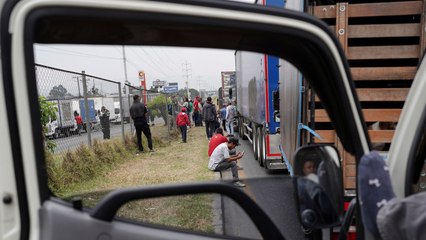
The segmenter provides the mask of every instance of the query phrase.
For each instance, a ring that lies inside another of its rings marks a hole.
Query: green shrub
[[[64,157],[62,164],[63,169],[66,173],[66,182],[73,183],[84,181],[88,180],[95,176],[97,166],[94,154],[92,152],[86,145],[80,145],[75,151],[74,153],[70,152],[67,152]]]

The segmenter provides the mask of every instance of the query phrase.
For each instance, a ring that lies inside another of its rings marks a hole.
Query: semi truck
[[[259,165],[269,169],[288,169],[291,173],[292,165],[289,159],[300,144],[300,132],[301,128],[310,129],[301,123],[301,113],[302,77],[295,67],[275,56],[264,54],[240,51],[236,51],[235,55],[236,68],[238,124],[238,130],[242,139],[248,139],[252,145],[255,159],[259,162]],[[257,4],[282,8],[286,7],[298,10],[303,9],[302,1],[287,1],[287,2],[275,0],[264,0],[262,1],[257,1]],[[280,98],[279,90],[285,93]]]
[[[259,163],[259,165],[269,169],[282,169],[286,167],[282,158],[279,146],[280,144],[280,117],[277,109],[274,109],[273,97],[275,92],[278,91],[278,58],[263,54],[240,51],[236,51],[236,58],[237,100],[238,124],[238,130],[241,138],[249,140],[253,147],[254,157]]]

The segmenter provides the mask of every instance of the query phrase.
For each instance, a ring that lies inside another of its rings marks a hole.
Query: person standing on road
[[[224,104],[220,110],[220,117],[222,125],[222,129],[226,129],[226,107]]]
[[[137,141],[139,151],[143,152],[144,151],[142,143],[142,131],[146,137],[148,141],[148,146],[150,150],[150,152],[154,152],[153,148],[150,128],[147,122],[146,114],[148,113],[146,106],[142,103],[141,102],[141,97],[138,95],[134,95],[133,98],[134,101],[130,109],[130,116],[132,117],[136,131]]]
[[[208,169],[214,171],[222,171],[231,168],[234,184],[235,186],[240,187],[245,187],[246,185],[240,181],[238,174],[237,161],[243,157],[244,153],[240,152],[235,155],[231,156],[229,155],[229,151],[236,148],[239,144],[239,139],[231,137],[227,143],[222,143],[217,146],[212,153],[209,159]]]
[[[110,139],[110,114],[109,110],[104,107],[106,106],[102,106],[101,109],[101,113],[99,117],[101,126],[102,128],[103,135],[103,139]]]
[[[81,131],[83,126],[83,122],[81,117],[77,111],[74,112],[75,118],[75,119],[77,126],[77,132],[80,137],[81,135]]]
[[[211,97],[208,97],[206,102],[203,107],[202,114],[203,112],[203,119],[205,122],[206,134],[208,139],[210,140],[213,134],[213,133],[217,127],[216,124],[217,120],[216,119],[216,109],[215,105],[210,101],[212,101]]]
[[[227,107],[226,110],[226,127],[228,134],[228,136],[233,136],[234,134],[234,128],[233,123],[235,115],[235,109],[231,102],[229,102]]]
[[[187,142],[187,128],[190,124],[189,118],[187,114],[184,112],[186,112],[186,108],[182,107],[181,112],[177,115],[176,120],[176,124],[180,129],[182,138],[182,142],[185,143]]]

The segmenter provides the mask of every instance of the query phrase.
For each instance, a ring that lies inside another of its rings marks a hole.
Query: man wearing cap
[[[222,171],[231,168],[234,184],[236,186],[241,187],[245,187],[245,184],[240,181],[238,175],[237,161],[243,157],[244,153],[240,152],[235,155],[230,156],[229,151],[236,148],[239,144],[238,138],[230,137],[228,142],[219,144],[214,150],[209,159],[208,168],[213,171]]]

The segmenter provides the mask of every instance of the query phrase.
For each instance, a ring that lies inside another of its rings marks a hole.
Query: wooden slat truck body
[[[425,38],[423,29],[425,28],[425,1],[405,1],[403,2],[386,2],[355,4],[342,2],[333,5],[309,6],[308,11],[313,15],[328,23],[340,41],[349,62],[364,116],[369,128],[369,135],[376,149],[386,155],[393,137],[395,128],[415,74],[419,60],[425,48]],[[303,115],[305,123],[315,129],[323,139],[311,138],[318,143],[334,143],[338,148],[343,158],[345,183],[345,188],[350,195],[356,187],[355,177],[356,173],[356,165],[353,157],[344,151],[332,128],[327,115],[320,105],[317,97],[314,104],[310,103],[310,94],[306,94],[305,100],[306,104]],[[305,143],[310,142],[306,136]],[[423,189],[426,184],[420,184]],[[311,109],[315,111],[311,115]]]

